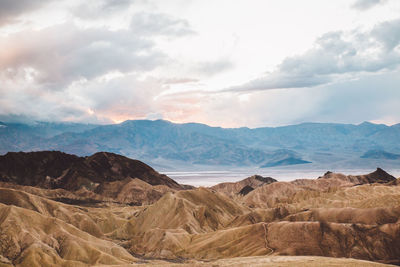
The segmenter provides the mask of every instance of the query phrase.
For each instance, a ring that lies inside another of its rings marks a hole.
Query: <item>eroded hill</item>
[[[400,264],[400,187],[397,179],[381,169],[366,175],[350,176],[329,172],[317,179],[303,179],[290,182],[279,182],[269,177],[253,176],[235,183],[226,183],[207,188],[196,188],[180,185],[146,165],[114,154],[102,153],[83,158],[56,152],[24,153],[9,154],[0,159],[0,171],[2,179],[0,189],[0,266],[84,266],[103,265],[128,266],[140,265],[207,266],[273,266],[276,262],[283,266],[379,266],[379,263]]]

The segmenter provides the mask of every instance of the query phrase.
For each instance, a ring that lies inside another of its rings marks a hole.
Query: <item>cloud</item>
[[[0,71],[22,71],[28,69],[34,70],[33,80],[38,83],[51,86],[55,89],[61,89],[77,79],[91,79],[105,74],[111,71],[118,71],[123,73],[133,71],[145,71],[157,67],[164,55],[152,49],[154,45],[151,41],[135,36],[128,30],[111,31],[104,28],[98,28],[80,29],[70,24],[63,24],[37,31],[22,32],[0,41]]]
[[[364,74],[358,80],[346,81],[329,85],[324,85],[296,90],[270,90],[237,94],[228,93],[210,94],[202,92],[168,95],[156,98],[164,89],[158,80],[154,79],[141,80],[133,74],[113,78],[104,82],[99,79],[75,84],[63,91],[44,91],[19,84],[9,90],[0,91],[0,120],[15,121],[43,120],[48,121],[76,121],[98,123],[118,122],[128,119],[151,119],[162,118],[178,122],[188,122],[192,121],[207,123],[215,126],[236,127],[244,126],[253,127],[285,125],[299,123],[306,121],[321,122],[358,123],[364,121],[379,121],[385,123],[391,123],[400,121],[400,107],[397,102],[400,97],[400,69],[388,73],[372,74]]]
[[[163,112],[164,118],[174,121],[183,122],[200,122],[209,124],[214,126],[233,127],[239,127],[243,126],[252,127],[257,127],[295,123],[315,111],[315,107],[321,99],[321,93],[313,88],[309,88],[307,93],[299,90],[262,91],[245,94],[219,93],[208,93],[202,92],[168,95],[159,100],[159,104]]]
[[[53,90],[44,90],[40,85],[36,85],[19,79],[18,82],[7,81],[0,89],[0,118],[10,120],[18,118],[31,118],[32,120],[47,121],[62,121],[97,122],[116,122],[128,119],[141,118],[145,118],[153,114],[160,113],[156,101],[153,100],[155,96],[164,90],[161,83],[155,79],[148,79],[142,80],[138,75],[132,74],[118,76],[105,80],[102,78],[95,79],[88,81],[80,81],[72,84],[63,90],[59,91]]]
[[[198,79],[190,78],[179,78],[175,77],[173,78],[161,79],[161,82],[165,85],[182,84],[192,83],[199,82],[199,80]]]
[[[400,19],[395,20],[383,22],[376,26],[374,28],[371,32],[371,37],[376,39],[380,45],[382,45],[385,50],[384,51],[389,54],[393,52],[397,57],[399,55],[400,49],[399,45],[400,43]]]
[[[70,23],[54,26],[37,31],[25,31],[0,39],[0,72],[6,72],[13,73],[30,71],[34,82],[48,86],[53,89],[60,89],[64,88],[74,81],[81,79],[89,80],[106,74],[115,71],[122,73],[150,71],[160,65],[165,60],[166,55],[156,49],[155,44],[151,37],[155,35],[184,35],[190,32],[188,26],[179,20],[174,20],[162,15],[148,15],[152,18],[151,22],[144,20],[144,14],[133,15],[132,21],[141,22],[141,29],[147,33],[144,34],[135,27],[113,31],[106,28],[92,28],[82,29]],[[157,23],[157,18],[163,23]],[[155,22],[158,26],[154,27]]]
[[[179,19],[174,18],[168,15],[159,13],[148,13],[142,12],[134,15],[131,20],[130,26],[131,30],[140,35],[145,36],[153,35],[174,36],[181,36],[195,33],[190,27],[189,23],[185,20]]]
[[[211,76],[225,71],[230,69],[234,67],[234,65],[231,60],[225,59],[217,59],[219,60],[211,61],[206,61],[198,62],[194,64],[193,71],[194,71],[202,75],[204,75]]]
[[[139,13],[132,16],[132,26],[126,29],[111,30],[105,27],[81,28],[74,23],[68,22],[37,30],[26,30],[0,37],[0,117],[5,118],[31,118],[36,120],[55,121],[53,120],[96,122],[110,122],[133,118],[143,118],[159,112],[153,100],[164,89],[164,79],[151,78],[151,72],[168,63],[168,56],[157,48],[155,38],[159,36],[175,38],[192,33],[188,24],[184,21],[160,13],[154,14]],[[175,79],[172,83],[191,82],[187,79]]]
[[[355,9],[362,10],[362,11],[365,10],[369,9],[379,4],[382,4],[388,1],[386,0],[356,0],[352,7]]]
[[[132,5],[139,0],[85,0],[81,5],[73,6],[69,11],[75,16],[85,20],[90,19],[97,19],[95,18],[101,19],[105,16],[111,15],[128,9]]]
[[[67,92],[75,103],[79,101],[81,106],[85,106],[95,114],[100,117],[107,118],[114,121],[121,121],[133,118],[145,118],[151,115],[159,112],[154,98],[164,90],[161,83],[157,80],[153,78],[142,80],[135,74],[130,74],[111,79],[107,81],[97,80],[74,85],[69,88]]]
[[[0,26],[1,26],[5,24],[12,23],[16,22],[18,17],[23,14],[29,12],[33,11],[42,7],[49,2],[51,1],[49,0],[1,0],[0,3]]]
[[[231,83],[245,79],[255,71],[259,71],[260,59],[277,52],[277,57],[269,58],[272,62],[281,56],[278,48],[273,45],[264,47],[266,51],[260,51],[260,46],[250,46],[259,40],[259,27],[253,23],[237,26],[226,16],[228,24],[219,29],[211,28],[218,19],[202,20],[203,16],[192,16],[191,10],[201,10],[190,5],[181,6],[180,1],[165,5],[145,0],[107,0],[65,1],[49,4],[48,0],[38,1],[15,0],[0,2],[0,23],[11,23],[24,18],[23,14],[44,8],[29,18],[29,23],[8,26],[0,35],[0,120],[16,120],[73,121],[107,123],[140,118],[162,118],[179,122],[197,121],[222,126],[250,126],[281,125],[309,121],[324,121],[357,123],[365,120],[384,121],[388,118],[398,122],[400,111],[396,102],[399,98],[400,37],[400,19],[381,23],[370,29],[328,32],[316,40],[313,46],[304,53],[287,57],[278,64],[275,69],[243,84],[218,92],[222,82]],[[242,43],[231,49],[232,38],[227,38],[231,31],[237,33]],[[364,4],[364,9],[384,1],[356,1]],[[280,40],[282,50],[290,51],[294,45]],[[255,61],[254,68],[248,68],[248,60],[241,60],[245,57]],[[270,32],[273,39],[284,40],[276,37],[283,31]],[[55,19],[66,23],[48,27]],[[55,16],[39,16],[53,11]],[[297,91],[286,88],[303,88]],[[306,48],[300,45],[298,52]],[[190,23],[181,17],[190,18]],[[255,53],[248,53],[243,51],[251,50]],[[350,12],[350,16],[358,13]]]
[[[286,88],[299,88],[316,86],[345,78],[354,78],[361,73],[366,72],[376,72],[393,69],[400,64],[400,19],[377,24],[372,30],[364,32],[355,31],[347,32],[340,31],[327,33],[318,38],[312,48],[303,54],[286,58],[278,65],[276,70],[244,84],[226,89],[225,91],[245,91],[262,90]]]
[[[127,119],[150,118],[166,116],[170,119],[181,119],[186,115],[197,111],[193,105],[197,100],[188,98],[184,99],[180,98],[170,102],[164,98],[157,97],[171,87],[200,82],[196,76],[215,74],[232,66],[228,60],[203,61],[193,65],[191,71],[188,75],[177,72],[176,76],[169,73],[157,78],[157,68],[172,64],[171,59],[157,48],[157,38],[177,38],[194,34],[186,20],[175,18],[165,14],[140,12],[132,15],[130,26],[126,29],[111,30],[105,27],[90,27],[82,28],[70,22],[36,30],[27,30],[0,37],[0,118],[8,121],[12,120],[25,121],[33,120],[52,121],[109,122],[119,122]]]
[[[400,69],[388,72],[375,74],[365,73],[356,80],[346,80],[333,84],[304,88],[300,90],[270,90],[246,92],[239,94],[234,94],[230,92],[215,93],[197,92],[189,92],[165,96],[159,101],[158,105],[161,109],[165,119],[186,122],[194,121],[210,124],[215,126],[236,127],[244,126],[251,127],[274,126],[294,124],[305,122],[320,122],[357,123],[365,121],[379,121],[385,123],[391,123],[400,121],[400,107],[397,102],[400,97]]]
[[[320,88],[314,88],[320,91],[324,96],[314,108],[315,112],[309,115],[307,119],[310,121],[332,121],[348,123],[358,123],[364,121],[379,121],[389,124],[400,121],[400,107],[397,103],[400,98],[400,90],[398,90],[400,83],[400,70],[399,69],[386,73],[364,75],[356,80],[346,81]],[[392,118],[389,122],[387,118]]]
[[[273,89],[294,88],[300,88],[318,86],[316,85],[324,84],[330,82],[328,77],[315,74],[293,74],[281,72],[274,72],[262,77],[258,78],[250,81],[242,85],[230,87],[230,88],[223,90],[228,92],[253,91],[257,91]]]

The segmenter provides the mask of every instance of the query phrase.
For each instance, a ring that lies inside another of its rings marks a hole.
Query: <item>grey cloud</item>
[[[19,16],[27,12],[30,12],[39,8],[51,1],[49,0],[1,0],[0,3],[0,26],[8,23],[12,23],[16,21],[18,16]]]
[[[130,26],[133,31],[138,34],[146,36],[151,35],[179,36],[186,35],[195,33],[191,29],[187,21],[180,19],[176,19],[168,15],[160,13],[146,13],[142,12],[136,14],[132,17]]]
[[[131,0],[103,0],[103,6],[105,6],[107,8],[124,8],[132,4],[137,1]]]
[[[351,38],[355,40],[347,40],[344,32],[331,32],[324,35],[317,40],[314,48],[299,56],[287,58],[283,61],[279,67],[280,71],[287,73],[293,73],[305,75],[321,75],[340,74],[352,72],[369,71],[374,72],[385,68],[389,68],[394,64],[399,64],[400,57],[391,49],[382,49],[382,45],[385,45],[385,40],[377,38],[371,41],[374,36],[371,32],[367,33],[356,33]],[[372,30],[380,33],[383,28],[378,27]],[[400,19],[391,23],[400,26]],[[390,56],[394,56],[395,62],[390,61]],[[392,31],[396,31],[395,27]],[[379,52],[370,51],[375,50]]]
[[[211,61],[207,61],[199,62],[194,65],[194,71],[198,72],[200,74],[209,76],[217,74],[230,69],[234,66],[232,62],[230,60],[224,59],[218,59],[220,60]]]
[[[280,73],[271,73],[265,77],[261,77],[253,80],[243,85],[235,86],[222,91],[258,91],[270,89],[295,88],[311,87],[329,82],[329,80],[327,77],[318,75],[296,75]]]
[[[72,14],[82,19],[89,19],[104,18],[104,16],[111,15],[117,12],[120,12],[129,8],[133,3],[138,2],[138,0],[86,0],[81,4],[77,6],[72,7],[70,10]]]
[[[400,44],[400,19],[396,20],[384,22],[378,25],[372,30],[371,35],[381,43],[386,49],[389,52],[394,49]]]
[[[356,0],[352,7],[359,10],[366,10],[371,8],[379,4],[385,3],[388,0]]]
[[[154,44],[150,41],[136,36],[127,30],[111,31],[104,28],[88,29],[82,30],[70,24],[64,24],[51,27],[40,31],[19,33],[0,42],[0,70],[32,68],[38,72],[35,78],[38,83],[62,86],[68,85],[72,81],[83,78],[90,79],[104,74],[110,71],[117,71],[124,72],[149,70],[158,65],[164,56],[153,49]]]
[[[357,73],[368,72],[376,72],[384,70],[388,70],[396,68],[400,63],[400,50],[398,49],[400,42],[400,19],[382,23],[374,27],[371,31],[365,32],[360,32],[354,31],[349,33],[341,32],[330,32],[325,34],[316,40],[314,47],[303,54],[284,59],[282,63],[278,65],[276,70],[261,77],[244,84],[226,89],[225,91],[242,91],[261,90],[285,88],[291,88],[310,87],[331,82],[333,78],[337,79],[346,76],[356,77]]]
[[[143,72],[151,70],[164,62],[167,56],[158,51],[149,33],[166,35],[175,37],[188,32],[188,27],[182,21],[173,19],[165,16],[148,14],[148,17],[153,18],[152,23],[145,19],[143,14],[133,16],[132,20],[136,21],[142,25],[143,29],[148,29],[146,33],[138,32],[137,28],[133,27],[129,29],[112,31],[106,28],[95,28],[81,29],[72,24],[57,25],[37,31],[22,32],[0,39],[0,72],[14,72],[23,71],[30,68],[34,70],[34,80],[38,83],[49,86],[60,90],[72,82],[81,79],[92,79],[113,71],[118,71],[124,73],[133,72]],[[159,18],[162,23],[155,22]]]

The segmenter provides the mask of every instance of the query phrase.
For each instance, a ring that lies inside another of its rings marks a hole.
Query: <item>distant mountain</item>
[[[8,152],[44,150],[52,148],[49,141],[52,137],[65,133],[81,133],[99,126],[100,125],[73,123],[60,123],[40,122],[36,122],[31,124],[15,123],[8,123],[0,122],[0,153],[4,154]]]
[[[229,128],[211,127],[203,124],[193,123],[177,124],[162,120],[136,120],[110,125],[97,125],[62,123],[40,123],[31,124],[1,123],[0,132],[0,153],[4,154],[10,151],[24,151],[57,150],[82,156],[86,156],[102,151],[116,153],[141,160],[162,169],[185,168],[204,165],[242,167],[279,166],[308,163],[307,166],[319,167],[342,166],[356,168],[369,167],[378,165],[386,167],[393,166],[394,162],[386,158],[366,157],[360,158],[360,154],[371,150],[394,151],[400,151],[400,125],[389,126],[365,122],[359,125],[323,123],[306,123],[295,125],[279,127],[249,128]]]
[[[388,159],[393,160],[400,159],[400,154],[396,154],[387,152],[383,150],[369,150],[361,156],[361,158],[365,158],[380,159]]]
[[[271,158],[264,164],[259,167],[263,168],[272,167],[283,166],[292,165],[303,164],[312,163],[309,161],[303,160],[299,154],[293,151],[285,149],[275,150],[271,155]]]
[[[292,157],[288,157],[281,160],[268,162],[260,167],[262,168],[273,167],[280,166],[295,165],[299,164],[303,164],[312,163],[309,161],[303,160],[299,158]]]

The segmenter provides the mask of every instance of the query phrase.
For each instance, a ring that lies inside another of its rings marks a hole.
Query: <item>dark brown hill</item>
[[[396,178],[388,173],[382,169],[378,167],[375,171],[368,174],[362,175],[350,175],[346,176],[342,174],[329,172],[329,171],[323,175],[325,176],[323,176],[318,179],[329,179],[333,178],[343,180],[345,180],[352,183],[359,184],[385,183],[392,182],[396,180]]]
[[[245,186],[240,190],[238,194],[242,195],[246,195],[250,192],[254,190],[254,188],[248,185]]]
[[[0,157],[0,180],[6,182],[10,182],[22,185],[38,186],[45,187],[46,178],[47,176],[55,178],[61,176],[64,170],[68,169],[82,160],[82,159],[76,156],[57,151],[41,151],[39,152],[31,152],[27,153],[21,152],[9,152],[5,155]]]
[[[252,176],[237,182],[230,182],[220,183],[211,187],[210,188],[218,192],[223,193],[229,196],[233,196],[238,194],[245,195],[255,189],[261,186],[273,183],[278,181],[270,177],[263,177],[259,175],[254,175]]]
[[[370,183],[385,183],[393,181],[397,179],[393,176],[387,173],[387,172],[380,168],[377,168],[377,170],[369,174],[362,176],[361,177],[365,179]]]
[[[165,185],[171,188],[178,189],[183,187],[167,176],[159,173],[143,162],[112,153],[104,152],[99,152],[87,157],[80,157],[57,151],[42,151],[40,152],[31,152],[27,153],[21,152],[10,152],[3,156],[0,156],[0,181],[14,183],[22,185],[36,186],[46,188],[61,188],[69,190],[76,190],[85,187],[91,190],[101,183],[106,182],[120,181],[129,178],[137,178],[146,182],[151,185]]]

